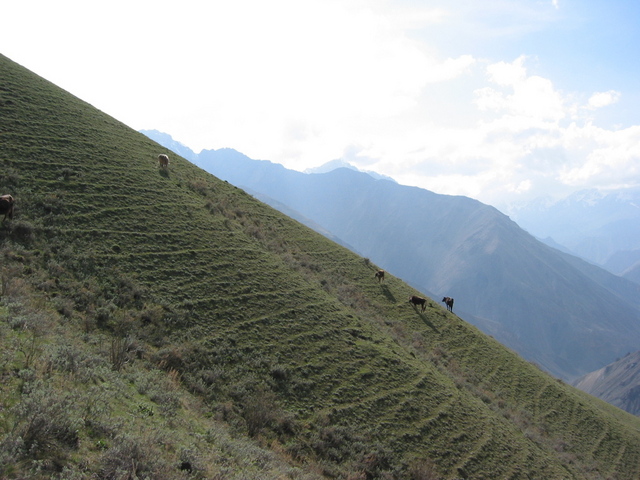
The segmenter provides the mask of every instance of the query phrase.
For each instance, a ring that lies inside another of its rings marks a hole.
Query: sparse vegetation
[[[414,310],[405,299],[416,292],[394,277],[379,285],[372,276],[378,267],[254,200],[244,192],[214,178],[174,155],[167,171],[156,168],[158,145],[1,57],[0,191],[16,195],[16,218],[0,228],[0,478],[60,478],[371,479],[537,478],[634,479],[640,464],[640,421],[554,380],[431,300],[424,313]]]

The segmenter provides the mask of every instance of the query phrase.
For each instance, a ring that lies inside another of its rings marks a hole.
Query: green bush
[[[22,389],[22,394],[19,400],[9,411],[12,426],[9,434],[5,437],[0,445],[0,458],[7,458],[12,457],[16,460],[24,459],[33,461],[46,459],[56,463],[58,459],[66,457],[66,451],[77,449],[79,438],[78,433],[83,424],[82,419],[78,411],[78,396],[71,392],[67,393],[51,387],[41,380],[33,380],[25,383]]]
[[[163,462],[163,456],[158,454],[149,439],[131,436],[124,434],[115,438],[111,447],[101,456],[97,469],[99,473],[99,478],[107,480],[129,478],[150,478],[161,480],[175,478],[175,469]]]
[[[35,228],[33,224],[27,221],[19,220],[14,220],[11,225],[11,238],[15,241],[20,243],[27,244],[31,243],[34,238],[35,232]]]

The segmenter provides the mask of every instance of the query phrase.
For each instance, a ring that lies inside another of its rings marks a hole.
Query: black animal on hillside
[[[421,306],[421,310],[423,313],[426,309],[427,300],[424,298],[417,296],[410,296],[408,301],[414,305],[414,307],[419,305]]]
[[[380,284],[381,280],[383,283],[385,276],[385,271],[383,270],[378,270],[375,274],[375,278],[377,278]]]
[[[446,304],[448,312],[449,311],[452,312],[453,310],[454,299],[450,297],[445,297],[441,300]]]
[[[8,218],[13,220],[14,202],[15,204],[14,198],[10,195],[6,194],[1,196],[0,197],[0,215],[4,214],[3,222]]]

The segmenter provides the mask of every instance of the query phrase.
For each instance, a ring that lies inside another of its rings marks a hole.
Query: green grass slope
[[[16,216],[0,226],[0,376],[0,478],[175,478],[508,479],[636,479],[640,470],[640,420],[555,380],[431,300],[425,313],[417,312],[406,300],[414,291],[396,277],[379,284],[373,278],[376,266],[174,155],[168,171],[157,168],[159,145],[0,55],[0,191],[17,197]]]

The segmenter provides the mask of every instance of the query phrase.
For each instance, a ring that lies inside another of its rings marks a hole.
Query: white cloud
[[[500,90],[493,87],[487,87],[477,90],[475,102],[479,109],[486,111],[502,112],[511,117],[511,123],[515,128],[518,124],[517,117],[528,119],[517,128],[531,128],[547,121],[556,122],[567,116],[563,97],[554,89],[550,80],[537,76],[528,76],[524,65],[525,57],[521,56],[512,63],[502,62],[490,65],[487,69],[490,81],[504,88]]]
[[[606,92],[596,92],[589,98],[588,103],[588,107],[591,109],[595,109],[611,105],[618,102],[621,96],[620,92],[611,90]]]
[[[165,67],[167,78],[154,79],[142,72],[139,81],[149,85],[136,100],[143,115],[128,110],[126,119],[137,128],[155,128],[167,131],[195,149],[232,146],[255,158],[268,158],[294,168],[304,169],[338,157],[347,145],[358,143],[367,145],[372,137],[380,134],[382,127],[416,109],[418,99],[428,85],[452,80],[469,71],[475,61],[469,54],[453,58],[440,58],[418,41],[407,36],[402,25],[392,22],[386,14],[360,2],[276,0],[268,3],[247,1],[215,3],[206,13],[195,12],[187,36],[187,45],[171,59],[170,66]],[[441,13],[423,9],[413,25],[440,21]],[[149,108],[157,112],[155,125],[146,125]],[[186,91],[175,89],[187,79],[189,86]],[[161,57],[164,48],[157,48],[153,54]],[[196,118],[207,127],[198,126]]]
[[[499,62],[486,66],[488,85],[475,90],[474,103],[482,115],[471,128],[457,129],[435,126],[421,149],[417,143],[409,174],[381,162],[380,169],[404,182],[443,193],[467,195],[494,204],[521,198],[529,198],[546,194],[562,194],[576,188],[597,187],[602,188],[633,183],[640,184],[640,126],[614,131],[595,126],[590,118],[577,118],[576,113],[595,104],[604,105],[618,98],[617,91],[594,96],[587,105],[576,105],[573,96],[563,94],[555,88],[550,80],[527,73],[525,56],[510,62]],[[441,164],[448,164],[450,168],[443,168]]]
[[[513,86],[526,81],[527,73],[524,66],[525,56],[521,56],[511,63],[503,61],[489,65],[486,70],[491,81],[496,84],[502,86]]]
[[[114,0],[108,4],[63,0],[56,1],[9,1],[3,10],[5,20],[0,39],[6,49],[3,53],[133,127],[163,130],[193,149],[232,147],[254,158],[268,159],[302,171],[340,157],[348,150],[350,160],[403,182],[443,193],[464,194],[489,202],[580,187],[639,181],[637,127],[614,130],[596,127],[598,118],[622,100],[622,89],[597,92],[584,102],[584,91],[563,92],[549,76],[530,69],[532,44],[516,43],[529,34],[560,23],[560,2],[489,1],[427,2],[376,0],[237,0],[232,2],[187,0],[182,2]],[[470,41],[499,42],[514,47],[495,49],[480,58]],[[501,52],[507,50],[515,52],[506,60]]]
[[[567,165],[561,170],[560,175],[561,180],[570,186],[589,186],[605,188],[622,185],[629,186],[640,184],[640,125],[616,131],[605,130],[589,124],[581,128],[573,125],[568,129],[567,139],[572,143],[568,146],[572,151],[576,151],[576,143],[582,142],[582,146],[588,146],[578,160]]]

